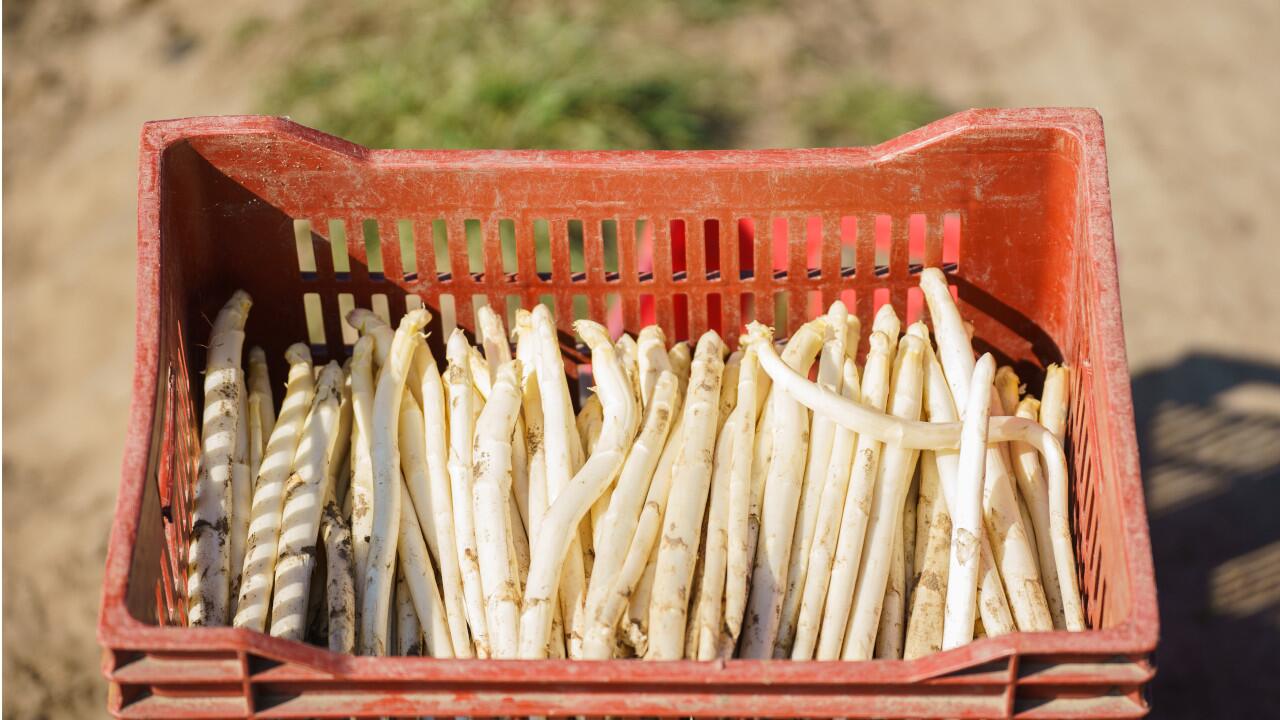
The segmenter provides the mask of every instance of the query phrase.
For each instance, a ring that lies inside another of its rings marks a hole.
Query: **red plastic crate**
[[[143,126],[140,163],[136,374],[121,488],[108,553],[99,630],[112,714],[122,717],[273,717],[571,715],[1026,718],[1142,716],[1158,631],[1157,606],[1122,331],[1101,119],[1090,110],[1030,109],[963,112],[873,148],[692,152],[565,152],[369,150],[274,117],[222,117],[162,121]],[[912,661],[789,662],[496,661],[350,657],[244,630],[183,628],[188,499],[198,456],[196,403],[209,321],[234,288],[245,288],[254,299],[247,340],[265,347],[276,379],[284,377],[282,353],[288,343],[309,336],[318,359],[345,353],[340,309],[353,305],[385,308],[393,321],[419,299],[435,311],[434,338],[454,323],[470,329],[477,296],[503,308],[551,296],[565,340],[575,310],[635,332],[651,312],[674,337],[696,336],[708,327],[735,329],[752,316],[787,332],[838,296],[853,304],[866,327],[876,305],[889,301],[912,321],[920,312],[916,274],[931,264],[946,268],[980,345],[1034,379],[1046,363],[1065,360],[1075,368],[1068,439],[1080,584],[1091,631],[1011,634]]]

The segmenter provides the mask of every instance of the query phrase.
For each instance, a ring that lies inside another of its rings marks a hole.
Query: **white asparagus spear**
[[[507,515],[510,492],[512,455],[511,438],[519,411],[520,394],[518,389],[519,361],[509,361],[496,368],[490,398],[479,416],[473,447],[473,505],[477,521],[475,531],[492,655],[496,659],[515,659],[518,647],[517,638],[520,591]]]
[[[740,636],[749,596],[761,525],[766,482],[772,464],[775,412],[770,384],[765,373],[760,371],[756,394],[765,396],[755,429],[751,465],[749,469],[749,498],[747,524],[745,570],[740,576],[736,576],[734,592],[727,596],[732,605],[728,616],[736,619],[738,636]]]
[[[587,456],[589,457],[598,439],[603,421],[603,411],[599,395],[594,393],[583,402],[582,408],[575,420],[575,425],[581,442]]]
[[[347,314],[347,322],[362,336],[369,336],[374,340],[372,362],[378,372],[385,366],[391,351],[394,335],[394,331],[387,322],[375,314],[372,310],[365,308],[355,308]]]
[[[531,551],[528,541],[527,531],[521,519],[513,496],[509,492],[507,500],[507,507],[508,523],[512,530],[508,537],[510,551],[513,555],[515,560],[515,568],[518,581],[518,597],[522,598],[531,558]]]
[[[576,421],[577,429],[584,449],[588,458],[594,451],[600,435],[603,423],[603,411],[598,394],[593,393],[584,403]],[[591,548],[588,553],[592,559],[591,570],[594,569],[595,544],[599,539],[600,528],[599,519],[606,509],[612,489],[606,486],[590,509],[589,522],[592,532]],[[584,520],[584,526],[588,522]]]
[[[471,377],[474,389],[477,394],[475,407],[480,408],[485,400],[486,402],[491,392],[491,377],[489,363],[480,352],[473,346],[468,345],[467,350]]]
[[[725,362],[722,376],[719,403],[717,435],[724,426],[737,405],[737,389],[743,355],[743,351],[733,351]]]
[[[1038,467],[1039,463],[1038,456],[1033,449],[1022,443],[1001,446],[1004,456],[1005,467],[1011,468],[1017,491],[1013,493],[1022,527],[1027,530],[1027,542],[1033,555],[1037,560],[1037,568],[1053,627],[1062,628],[1065,624],[1060,593],[1053,563],[1053,549],[1049,539],[1050,533],[1046,499],[1043,513],[1032,511],[1020,476],[1024,468],[1020,467],[1017,457],[1020,451]],[[996,398],[993,402],[992,415],[1016,415],[1021,381],[1010,366],[1000,366],[997,370],[994,383]],[[1029,419],[1037,419],[1033,414]],[[1044,485],[1041,478],[1039,484]]]
[[[991,447],[987,450],[984,496],[985,524],[1016,621],[1022,631],[1052,630],[1052,621],[1039,576],[1037,560],[1029,542],[1031,530],[1022,525],[1004,448]],[[968,385],[974,366],[972,346],[963,326],[958,309],[948,290],[945,278],[937,268],[927,268],[921,275],[921,289],[934,323],[939,356],[957,408],[966,406],[969,389]],[[993,386],[988,392],[993,395],[991,402],[1000,403]]]
[[[874,639],[873,658],[902,659],[906,617],[905,540],[905,518],[898,521],[898,530],[892,542],[889,554],[889,572]]]
[[[537,377],[537,355],[536,338],[533,332],[532,314],[522,309],[517,312],[515,332],[517,339],[516,356],[521,362],[521,386],[522,394],[521,411],[524,428],[528,467],[527,512],[525,527],[530,547],[536,542],[537,531],[548,507],[544,437],[544,421]]]
[[[992,637],[1014,632],[1016,629],[987,534],[980,533],[980,560],[978,584],[978,622],[985,626]],[[958,417],[941,365],[928,342],[928,331],[922,323],[916,323],[908,331],[925,341],[925,397],[930,421],[938,423],[954,423]],[[946,505],[949,518],[953,511],[957,484],[959,456],[958,449],[940,449],[933,452],[934,461],[938,475],[942,502]],[[948,567],[951,538],[947,537]]]
[[[496,368],[512,359],[511,347],[501,315],[486,305],[481,308],[477,315],[486,364],[490,368]],[[527,523],[527,505],[528,461],[526,456],[525,433],[521,414],[517,413],[511,440],[512,456],[512,492],[518,511],[518,516],[521,523]],[[516,534],[515,528],[508,522],[507,537],[513,539]]]
[[[311,410],[305,422],[290,476],[285,486],[281,530],[275,566],[274,592],[271,604],[271,636],[302,641],[305,631],[310,585],[316,561],[316,550],[330,447],[336,433],[341,398],[342,370],[336,362],[330,362],[321,372]]]
[[[629,452],[601,524],[608,529],[598,545],[594,569],[589,583],[586,609],[589,620],[599,615],[622,567],[637,526],[646,495],[668,435],[677,400],[675,375],[664,370],[651,394],[643,428]],[[612,650],[613,627],[608,627],[608,643],[602,643],[590,634],[584,640],[584,656],[590,659],[607,659],[602,645],[607,644],[610,654]]]
[[[810,420],[809,446],[800,497],[799,511],[793,536],[781,619],[773,657],[782,658],[789,657],[793,646],[803,590],[824,482],[831,457],[836,427],[835,423],[820,414],[814,414]],[[817,382],[832,392],[840,392],[842,387],[843,362],[846,356],[848,313],[843,303],[837,300],[831,306],[827,314],[828,327],[820,355]]]
[[[247,539],[249,531],[253,489],[249,451],[250,439],[249,425],[257,422],[249,416],[248,391],[242,376],[238,390],[238,404],[235,448],[233,452],[231,504],[229,511],[229,536],[230,541],[229,564],[229,617],[234,618],[238,604],[241,573],[235,570],[243,567]]]
[[[959,453],[958,474],[953,505],[953,534],[945,606],[943,649],[950,649],[970,643],[973,637],[974,614],[981,554],[979,538],[982,533],[982,506],[983,478],[988,437],[988,418],[991,396],[987,390],[993,382],[995,362],[987,353],[977,363],[966,390],[973,388],[964,416],[963,434]]]
[[[802,590],[795,640],[792,647],[791,658],[801,660],[813,659],[830,577],[831,565],[835,550],[852,469],[853,455],[857,440],[856,436],[846,428],[837,426],[830,459],[823,482],[821,501],[808,561],[809,567]],[[860,386],[855,359],[845,356],[842,369],[842,395],[855,400],[861,397]]]
[[[637,566],[637,570],[632,573],[630,554],[624,568],[625,576],[620,578],[631,593],[630,600],[625,609],[628,615],[626,631],[627,641],[637,657],[644,657],[648,650],[649,644],[648,623],[654,582],[656,578],[657,560],[659,553],[659,546],[655,541],[646,561]]]
[[[456,328],[448,340],[446,354],[449,364],[444,377],[448,397],[449,435],[449,453],[447,466],[449,474],[457,557],[462,583],[466,612],[476,656],[483,659],[491,656],[490,635],[484,610],[483,592],[477,551],[472,493],[472,445],[475,421],[475,400],[469,358],[469,347],[464,333]]]
[[[402,564],[398,564],[396,572],[394,596],[396,641],[393,654],[400,656],[419,656],[423,655],[422,628],[417,616],[406,582]]]
[[[752,510],[752,477],[757,418],[756,395],[762,375],[754,348],[747,347],[740,365],[737,389],[737,404],[735,411],[744,418],[734,429],[733,444],[739,450],[731,455],[728,505],[726,578],[724,592],[724,623],[731,643],[735,646],[740,633],[743,614],[745,610],[749,577],[754,550],[749,539]]]
[[[273,432],[276,419],[272,390],[265,353],[261,347],[254,346],[249,349],[248,358],[247,383],[250,396],[256,396],[260,398],[258,408],[258,422],[261,429],[264,444]],[[257,477],[256,472],[253,477]]]
[[[263,433],[261,408],[263,397],[250,391],[247,402],[248,442],[249,461],[248,465],[250,481],[256,480],[259,473],[266,444],[269,433]],[[234,565],[231,571],[235,572]]]
[[[1054,556],[1048,495],[1045,486],[1038,453],[1025,443],[1014,443],[1011,448],[1013,467],[1021,500],[1025,501],[1025,508],[1031,520],[1024,525],[1034,528],[1036,539],[1035,544],[1046,598],[1055,628],[1065,628],[1065,616]],[[1020,402],[1015,397],[1010,398],[1002,390],[1000,398],[1006,414],[1034,420],[1038,418],[1040,402],[1030,396]],[[998,371],[997,382],[1001,379]],[[1004,403],[1013,402],[1012,406]]]
[[[333,576],[339,584],[352,582],[350,534],[347,529],[346,557],[330,557],[330,550],[335,553],[342,552],[341,548],[330,548],[333,528],[328,528],[330,505],[341,518],[342,512],[337,500],[338,493],[345,492],[349,469],[344,467],[350,444],[352,417],[348,360],[343,366],[343,377],[340,386],[340,402],[334,434],[330,441],[326,464],[324,507],[320,518],[320,545],[323,550],[324,563],[317,562],[312,575],[307,613],[308,617],[307,640],[314,642],[326,641],[345,642],[348,638],[354,643],[354,587],[351,587],[351,599],[341,595],[341,587],[335,588],[329,580],[329,568],[339,566],[345,562],[347,569],[344,576],[340,570],[335,569]],[[350,605],[351,623],[343,626]]]
[[[934,462],[932,453],[928,457],[922,456],[917,468],[917,501],[914,528],[908,527],[908,532],[913,532],[915,536],[914,549],[911,565],[913,572],[908,578],[909,592],[914,593],[914,589],[923,570],[927,541],[933,517],[933,505],[938,499],[937,490],[926,492],[924,480],[924,469],[927,462]],[[928,412],[928,369],[926,365],[925,374],[925,416]],[[909,603],[914,607],[914,598]],[[926,351],[926,364],[929,356]],[[936,474],[936,466],[933,470]]]
[[[689,601],[686,613],[686,622],[684,627],[683,648],[680,658],[689,659],[696,659],[698,652],[698,642],[700,637],[696,630],[696,613],[703,580],[707,539],[705,527],[709,519],[710,500],[708,496],[707,505],[704,509],[703,518],[703,531],[700,535],[698,547],[695,552],[695,558],[693,570],[691,574],[691,583],[688,593]]]
[[[556,585],[562,574],[566,554],[571,554],[570,542],[582,520],[598,496],[623,466],[626,450],[635,434],[639,414],[625,369],[618,357],[604,327],[594,322],[580,320],[575,323],[575,330],[591,349],[593,369],[605,415],[598,448],[555,498],[548,510],[533,551],[520,623],[520,658],[546,658],[552,606],[556,599]],[[578,631],[578,644],[583,634]]]
[[[693,637],[693,652],[686,652],[687,659],[712,660],[717,657],[722,626],[723,606],[723,593],[726,579],[729,478],[735,451],[735,437],[740,434],[737,429],[740,423],[754,421],[741,413],[731,413],[732,417],[722,425],[716,445],[710,501],[707,510],[706,528],[704,533],[702,566],[690,624]],[[726,408],[722,401],[721,410]]]
[[[373,367],[373,356],[376,342],[371,335],[363,335],[353,346],[350,369],[353,420],[352,437],[352,471],[348,494],[351,498],[351,523],[357,607],[361,609],[367,573],[369,545],[373,531],[373,471],[371,453],[372,414],[375,389]],[[361,625],[357,625],[357,643]]]
[[[636,407],[641,411],[645,406],[640,391],[639,362],[639,347],[637,341],[624,332],[615,343],[615,348],[627,374]]]
[[[900,560],[903,566],[904,592],[904,607],[909,607],[910,601],[910,584],[915,571],[914,561],[915,553],[915,541],[917,521],[917,512],[919,484],[918,462],[917,468],[909,482],[906,498],[902,512],[903,540],[903,554]]]
[[[450,637],[451,630],[447,618],[447,611],[442,600],[433,567],[415,508],[405,506],[399,515],[396,530],[399,567],[403,572],[429,654],[433,657],[450,658],[456,656]],[[403,485],[403,478],[398,478],[406,503],[412,504],[412,499],[407,497],[408,490]]]
[[[503,320],[499,314],[488,305],[484,305],[477,311],[477,322],[484,358],[490,370],[494,370],[502,364],[512,359],[512,354]]]
[[[201,428],[201,462],[192,500],[193,508],[188,567],[188,621],[191,626],[211,626],[226,625],[229,619],[231,572],[228,532],[234,462],[242,373],[240,369],[245,324],[252,301],[247,293],[238,289],[217,315],[211,331],[204,382],[204,410]]]
[[[473,657],[471,636],[468,625],[455,528],[451,481],[448,469],[448,435],[445,393],[438,366],[425,344],[418,348],[418,355],[424,358],[420,385],[423,402],[423,425],[431,518],[431,523],[421,522],[424,529],[433,528],[438,551],[437,560],[451,646],[455,657],[468,658]],[[420,510],[415,497],[415,509]]]
[[[1011,472],[1006,462],[1007,458],[1004,447],[988,447],[984,493],[984,522],[1006,591],[1009,603],[1019,630],[1027,631],[1050,631],[1053,626],[1039,573],[1039,567],[1034,548],[1030,540],[1033,530],[1023,524],[1019,510]],[[1000,402],[992,387],[990,404],[994,406]]]
[[[275,572],[275,567],[282,515],[284,482],[289,474],[301,435],[304,422],[313,400],[315,386],[310,353],[306,345],[298,343],[286,349],[285,357],[290,366],[284,399],[279,418],[268,441],[261,470],[257,478],[237,609],[234,626],[265,632]]]
[[[350,357],[342,364],[343,376],[338,422],[334,442],[330,448],[328,468],[329,474],[325,484],[333,489],[334,497],[340,510],[349,494],[351,433],[354,423],[350,379]]]
[[[909,449],[954,449],[959,447],[961,422],[941,423],[904,420],[887,415],[867,405],[830,393],[790,368],[769,344],[754,340],[757,346],[762,368],[773,379],[773,384],[811,410],[828,415],[838,424],[860,434],[865,434],[880,442],[893,443]],[[990,417],[988,430],[992,444],[1019,441],[1031,443],[1042,454],[1051,488],[1055,474],[1066,482],[1066,464],[1061,444],[1043,426],[1025,419],[1010,416]]]
[[[1065,472],[1054,472],[1057,464],[1041,451],[1045,466],[1050,512],[1050,528],[1066,626],[1070,631],[1081,631],[1087,629],[1076,574],[1069,511],[1069,489]],[[1040,411],[1040,421],[1055,441],[1054,446],[1060,451],[1065,436],[1068,408],[1069,368],[1051,364],[1047,370]]]
[[[397,430],[400,455],[401,470],[412,506],[402,505],[402,509],[412,507],[416,513],[432,558],[439,563],[440,549],[435,523],[431,492],[431,484],[427,458],[426,435],[422,410],[406,390],[406,396],[402,397],[399,422]],[[415,377],[407,381],[418,385],[421,390],[422,379]],[[423,352],[424,346],[417,351]]]
[[[811,611],[802,611],[810,623],[798,635],[797,645],[804,649],[803,657],[824,660],[838,659],[842,648],[855,591],[883,446],[875,437],[858,433],[850,463],[851,467],[844,501],[840,504],[838,525],[834,530],[834,552],[827,563],[830,571],[816,575],[817,584],[808,592]],[[874,329],[869,338],[869,346],[859,399],[878,412],[887,407],[895,346],[884,332]]]
[[[912,659],[940,651],[942,646],[945,598],[948,577],[951,530],[950,516],[940,495],[940,482],[933,451],[923,451],[920,462],[920,511],[928,511],[931,516],[924,525],[927,529],[923,542],[917,541],[923,548],[920,557],[918,579],[911,594],[911,604],[903,655],[903,659]]]
[[[764,659],[772,656],[780,624],[788,571],[809,442],[809,419],[807,410],[784,392],[773,393],[770,403],[774,416],[772,431],[772,454],[764,488],[759,539],[756,548],[740,653],[743,658]],[[798,372],[806,373],[822,346],[829,323],[824,316],[804,324],[788,342],[783,353],[783,361]]]
[[[662,372],[672,370],[665,345],[665,335],[658,325],[649,325],[641,330],[638,340],[638,356],[637,360],[642,407],[647,408],[655,386]]]
[[[687,397],[687,387],[691,370],[693,351],[688,341],[681,341],[674,344],[668,351],[668,364],[680,383],[679,389],[682,397]]]
[[[572,409],[565,370],[553,320],[546,306],[539,304],[532,313],[536,375],[544,420],[543,446],[546,469],[548,512],[558,496],[568,485],[581,464],[584,453],[574,427]],[[582,546],[576,535],[571,541],[567,557],[555,561],[564,563],[558,596],[567,638],[568,653],[571,658],[580,657],[585,620],[586,573]],[[543,527],[537,530],[541,542]],[[533,556],[538,556],[536,541]]]
[[[373,405],[370,453],[373,471],[373,519],[361,605],[360,629],[358,644],[362,655],[385,655],[387,649],[386,628],[390,610],[402,500],[398,440],[399,411],[408,371],[421,338],[420,332],[431,316],[425,309],[414,309],[403,316],[393,337],[390,352],[378,378]]]
[[[689,393],[683,408],[681,447],[672,470],[671,491],[664,516],[649,616],[649,641],[645,659],[678,659],[682,656],[692,577],[712,473],[716,420],[726,346],[715,331],[708,331],[699,339],[692,363],[688,386]]]
[[[325,572],[326,605],[328,618],[328,649],[334,652],[350,654],[354,651],[356,630],[355,623],[355,598],[351,539],[350,530],[341,512],[341,508],[333,494],[333,488],[330,483],[320,525],[320,532],[326,557]]]
[[[1070,372],[1067,367],[1051,363],[1046,370],[1046,375],[1042,392],[1040,422],[1060,442],[1064,441],[1068,411],[1069,379]]]
[[[673,404],[674,419],[654,472],[634,534],[627,549],[625,559],[600,610],[589,618],[589,629],[584,641],[584,656],[596,659],[611,657],[615,630],[623,614],[627,613],[626,639],[639,657],[647,651],[650,598],[655,575],[658,551],[657,538],[670,494],[673,468],[682,446],[683,413],[675,410],[680,404],[677,391],[677,399]],[[593,645],[588,655],[587,644]]]
[[[903,506],[907,489],[919,452],[887,443],[882,452],[858,576],[858,580],[841,657],[846,660],[866,660],[872,657],[888,579],[895,556],[895,538],[901,527]],[[922,403],[923,373],[923,343],[916,337],[909,335],[902,338],[895,356],[893,377],[891,381],[889,411],[893,416],[910,420],[919,419]],[[901,638],[887,644],[887,649],[900,651]],[[901,633],[901,626],[894,626],[895,632]]]

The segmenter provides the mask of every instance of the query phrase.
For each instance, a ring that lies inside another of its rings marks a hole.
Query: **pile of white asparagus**
[[[478,349],[457,329],[447,339],[443,373],[423,335],[428,311],[410,310],[394,329],[369,310],[357,309],[346,318],[360,335],[347,362],[314,367],[305,344],[288,348],[288,382],[277,416],[262,349],[249,349],[246,373],[240,366],[250,296],[237,291],[214,321],[205,377],[202,449],[189,550],[188,617],[191,626],[232,625],[366,655],[411,654],[461,658],[829,659],[912,658],[1012,631],[1084,630],[1068,514],[1068,478],[1062,443],[1067,411],[1067,371],[1050,365],[1040,400],[1025,395],[1016,374],[987,355],[975,360],[968,332],[941,272],[928,268],[920,278],[933,329],[918,321],[905,330],[888,304],[875,314],[862,367],[857,364],[861,323],[839,302],[795,333],[778,352],[770,329],[752,322],[733,354],[715,332],[669,347],[656,325],[614,341],[600,324],[578,320],[574,330],[590,350],[595,389],[575,415],[554,321],[545,306],[517,313],[511,336],[488,307],[478,312]]]

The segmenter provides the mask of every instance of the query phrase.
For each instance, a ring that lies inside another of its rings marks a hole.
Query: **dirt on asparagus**
[[[1273,129],[1280,91],[1272,76],[1280,61],[1280,7],[1270,0],[1166,5],[1154,14],[1137,2],[908,4],[878,0],[751,4],[715,34],[672,33],[664,43],[695,36],[703,53],[758,70],[762,79],[742,143],[758,146],[796,143],[786,103],[798,47],[814,71],[874,76],[929,91],[952,107],[999,105],[1098,106],[1106,121],[1121,279],[1164,622],[1161,668],[1154,695],[1158,717],[1260,716],[1280,700],[1261,670],[1280,663],[1280,585],[1270,581],[1280,563],[1280,532],[1257,511],[1280,502],[1280,308],[1273,229],[1280,226],[1280,136]],[[293,51],[285,31],[305,6],[296,0],[265,4],[238,0],[198,5],[170,0],[28,1],[4,5],[4,416],[8,429],[4,450],[4,716],[17,718],[98,717],[106,703],[95,633],[102,565],[116,489],[131,384],[137,136],[145,119],[254,111],[260,90],[251,83]],[[1222,433],[1207,435],[1187,417],[1211,420]]]

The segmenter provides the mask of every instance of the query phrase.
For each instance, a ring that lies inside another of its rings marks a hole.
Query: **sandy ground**
[[[1280,5],[1266,0],[1143,8],[1140,3],[1091,1],[1046,7],[989,2],[910,9],[893,2],[807,3],[739,24],[735,32],[759,63],[782,57],[794,37],[820,37],[818,59],[839,73],[862,69],[932,91],[954,106],[1072,105],[1098,107],[1106,120],[1126,322],[1163,614],[1160,674],[1153,691],[1157,717],[1272,716],[1280,698],[1261,668],[1280,666],[1280,532],[1271,517],[1280,494],[1280,304],[1273,228],[1280,226],[1280,135],[1273,131],[1280,91],[1273,75],[1280,62]],[[131,375],[137,131],[144,119],[252,110],[253,89],[244,83],[281,52],[273,42],[236,49],[229,38],[247,8],[287,16],[296,4],[222,0],[196,20],[173,3],[118,0],[88,7],[62,1],[5,5],[4,421],[4,717],[87,717],[99,714],[105,700],[94,636],[102,561],[115,493]],[[751,137],[754,144],[779,144],[765,111]]]

